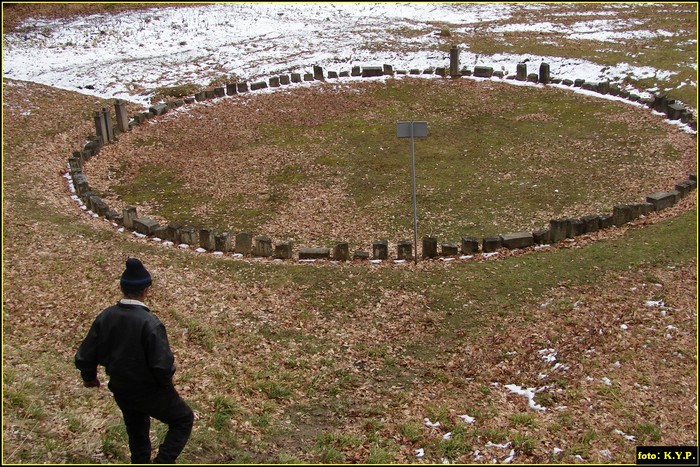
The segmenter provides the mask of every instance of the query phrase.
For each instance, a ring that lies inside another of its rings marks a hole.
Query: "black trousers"
[[[113,390],[115,400],[122,412],[128,436],[132,463],[151,463],[150,418],[152,417],[168,425],[168,430],[153,463],[174,463],[184,448],[191,434],[194,418],[194,413],[177,392],[174,388],[155,391],[147,395],[138,396]]]

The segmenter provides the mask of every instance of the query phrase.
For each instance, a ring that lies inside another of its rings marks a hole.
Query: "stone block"
[[[691,185],[689,179],[688,181],[684,181],[679,183],[675,185],[675,189],[680,193],[680,197],[683,198],[690,194],[691,190]]]
[[[299,259],[330,259],[330,248],[301,248],[299,251]]]
[[[584,230],[584,222],[580,219],[569,219],[567,226],[567,235],[566,233],[567,238],[573,238],[577,236],[582,235]]]
[[[194,227],[190,226],[184,226],[179,228],[177,236],[178,240],[178,243],[186,244],[192,246],[199,245],[198,232]]]
[[[272,87],[278,87],[280,86],[280,82],[279,77],[270,77],[269,80],[269,86]]]
[[[495,252],[502,247],[502,240],[500,236],[493,236],[491,237],[487,237],[483,238],[482,247],[482,253],[490,253]]]
[[[205,91],[201,91],[194,94],[196,95],[194,96],[196,101],[199,102],[206,100],[206,93]]]
[[[81,197],[90,191],[90,187],[87,178],[83,173],[79,172],[73,176],[74,186],[77,195]]]
[[[527,77],[527,64],[525,63],[520,63],[516,65],[516,77],[515,79],[519,81],[526,81]]]
[[[236,83],[230,83],[226,84],[226,91],[227,95],[231,96],[237,94],[237,87]]]
[[[423,237],[422,242],[422,258],[433,258],[438,256],[438,251],[437,247],[438,243],[436,238],[432,237]]]
[[[119,131],[123,133],[129,131],[128,118],[128,114],[127,110],[126,105],[123,101],[117,100],[114,105],[117,124]]]
[[[372,245],[373,259],[385,260],[388,259],[388,241],[386,240],[373,241]]]
[[[213,99],[215,96],[214,90],[206,90],[205,93],[205,98],[208,99]]]
[[[374,66],[370,66],[368,67],[362,67],[362,75],[361,75],[363,78],[368,77],[376,77],[383,76],[384,72],[383,67]]]
[[[213,228],[203,228],[199,230],[199,246],[204,249],[210,251],[215,251],[216,247],[215,238],[215,233]]]
[[[154,231],[153,233],[154,237],[161,238],[159,239],[164,239],[167,231],[167,225],[159,225]]]
[[[302,77],[300,73],[291,73],[291,82],[294,83],[301,83],[302,81]]]
[[[260,82],[255,82],[250,84],[250,91],[254,91],[267,88],[268,86],[267,82],[263,81],[258,81]]]
[[[234,251],[236,253],[247,255],[251,254],[252,250],[252,245],[253,237],[251,233],[247,232],[241,232],[236,235]]]
[[[493,67],[483,66],[476,66],[474,67],[473,76],[475,77],[488,78],[492,77],[493,73]]]
[[[100,198],[98,197],[94,197],[97,198],[93,200],[93,204],[92,208],[93,212],[94,212],[100,216],[106,216],[110,209],[106,202]]]
[[[103,113],[105,121],[107,132],[107,140],[110,144],[115,141],[115,135],[114,128],[111,116],[111,110],[107,107],[103,107],[101,112]]]
[[[353,260],[368,260],[369,258],[369,252],[361,250],[356,250],[353,254]]]
[[[176,222],[171,222],[167,224],[165,230],[165,234],[163,238],[169,241],[176,243],[181,243],[179,236],[179,231],[183,224]]]
[[[270,238],[261,234],[260,236],[255,237],[255,244],[253,250],[253,255],[260,257],[269,257],[273,255],[272,247],[272,243]]]
[[[658,211],[668,208],[674,205],[676,200],[674,193],[670,192],[657,192],[646,196],[646,200],[653,205],[653,210]]]
[[[668,105],[667,115],[670,120],[679,120],[685,108],[682,104],[678,103],[675,103]]]
[[[479,249],[479,240],[474,237],[461,237],[461,250],[463,255],[470,255],[478,253]]]
[[[293,255],[292,248],[292,241],[285,241],[275,245],[274,253],[274,257],[280,259],[291,259]]]
[[[397,249],[397,258],[400,260],[408,260],[413,259],[413,242],[406,240],[398,242]]]
[[[517,249],[531,247],[534,243],[534,238],[532,232],[518,232],[516,233],[511,233],[505,234],[500,236],[503,247],[510,249]]]
[[[437,76],[446,77],[447,75],[447,71],[446,67],[437,67],[435,71],[435,74],[439,75]]]
[[[350,72],[348,71],[342,71],[339,73],[339,77],[341,78],[345,78],[350,77]]]
[[[249,87],[247,82],[239,82],[241,83],[236,83],[237,89],[237,93],[242,93],[247,92],[249,91]]]
[[[455,243],[445,243],[441,244],[441,256],[446,257],[453,256],[457,256],[459,253],[459,247],[460,246]]]
[[[130,229],[134,229],[134,221],[137,217],[137,211],[136,207],[130,206],[123,209],[123,224],[125,228]]]
[[[547,63],[541,63],[540,65],[539,72],[539,76],[538,81],[543,84],[548,84],[550,81],[550,65]]]
[[[160,238],[162,241],[165,237],[165,235],[168,229],[168,225],[159,225],[153,232],[153,236],[156,237]]]
[[[362,70],[360,66],[353,66],[351,70],[351,76],[354,77],[358,77],[362,75]]]
[[[460,52],[459,48],[454,44],[450,49],[450,60],[449,73],[452,78],[457,78],[461,76],[459,70],[459,58]]]
[[[565,239],[568,229],[569,219],[554,219],[550,220],[550,224],[549,228],[550,234],[549,233],[551,243],[557,243]]]
[[[134,230],[142,234],[147,235],[152,235],[159,226],[159,223],[155,220],[151,218],[145,217],[134,218],[133,221]]]
[[[394,70],[393,66],[388,64],[384,64],[382,68],[383,68],[383,75],[392,76],[394,75]]]
[[[621,204],[613,206],[613,224],[619,227],[625,224],[633,219],[632,214],[632,208],[628,205]]]
[[[280,85],[289,85],[291,81],[290,78],[290,76],[285,74],[286,75],[280,75],[279,78]]]
[[[303,79],[305,82],[309,82],[314,81],[314,77],[312,73],[306,73],[303,75]]]
[[[542,229],[533,231],[533,241],[535,244],[544,245],[550,243],[550,229]]]
[[[117,211],[113,209],[109,209],[105,215],[105,218],[111,221],[116,222],[116,219],[121,216]]]
[[[581,218],[581,220],[583,223],[583,233],[590,233],[598,231],[600,228],[600,216],[596,215],[589,215]]]
[[[599,225],[600,229],[604,229],[613,227],[614,223],[614,219],[613,215],[609,214],[599,215]]]
[[[225,253],[231,251],[231,236],[229,232],[221,232],[215,236],[215,251],[220,251]]]
[[[348,242],[338,242],[334,245],[333,252],[333,259],[340,261],[347,261],[350,259],[349,246]]]
[[[574,87],[583,87],[581,86],[585,83],[585,79],[575,79],[574,82]]]
[[[226,95],[226,91],[224,87],[218,87],[213,90],[214,94],[214,97],[219,98],[223,97]]]
[[[539,75],[536,73],[531,73],[527,75],[527,81],[530,82],[537,83],[539,79]]]
[[[324,80],[324,76],[323,69],[321,66],[314,65],[313,68],[313,76],[315,80]]]
[[[652,203],[645,202],[643,203],[635,203],[631,205],[632,209],[633,217],[635,219],[642,216],[645,216],[654,211],[654,207]],[[672,195],[675,196],[675,194]]]

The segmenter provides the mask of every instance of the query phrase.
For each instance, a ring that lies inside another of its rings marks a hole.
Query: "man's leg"
[[[177,393],[176,391],[172,391],[158,398],[150,414],[152,416],[158,420],[168,425],[168,431],[162,444],[160,445],[158,454],[153,462],[156,463],[174,463],[184,448],[191,434],[194,418],[194,414],[191,409]]]
[[[123,414],[129,441],[129,446],[131,454],[131,462],[135,464],[146,463],[151,463],[150,419],[149,415],[145,413],[120,406]]]

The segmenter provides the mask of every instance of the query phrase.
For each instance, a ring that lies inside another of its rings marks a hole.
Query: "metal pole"
[[[416,175],[415,164],[414,141],[414,122],[410,122],[411,153],[412,170],[413,202],[413,213],[414,235],[414,262],[417,266],[418,259],[417,228],[417,212],[416,189]]]

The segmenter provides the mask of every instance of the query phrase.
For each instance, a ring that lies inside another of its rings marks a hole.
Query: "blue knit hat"
[[[136,258],[128,258],[126,262],[126,268],[121,277],[120,282],[122,289],[134,291],[143,290],[152,284],[152,280],[151,276],[141,262],[141,261]]]

